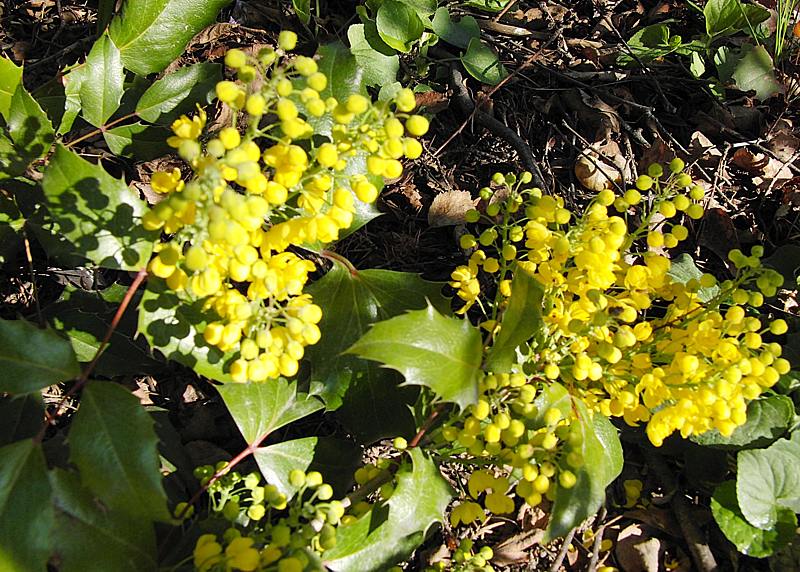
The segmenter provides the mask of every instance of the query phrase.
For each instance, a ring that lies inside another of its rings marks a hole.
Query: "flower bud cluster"
[[[261,485],[261,476],[256,472],[244,477],[235,472],[229,472],[209,486],[210,519],[227,521],[228,527],[220,538],[215,532],[201,535],[194,548],[194,565],[196,570],[203,572],[239,570],[244,571],[264,571],[299,572],[305,570],[323,570],[319,556],[336,545],[336,529],[341,523],[345,510],[343,502],[332,499],[333,491],[318,472],[294,470],[289,474],[289,484],[298,491],[290,501],[272,484]],[[214,472],[214,467],[207,466],[196,469],[195,474],[205,483]],[[216,469],[224,468],[224,463]],[[204,526],[214,529],[219,527]]]
[[[207,116],[201,108],[194,117],[183,116],[174,122],[168,143],[192,166],[193,177],[184,182],[178,169],[153,174],[152,188],[166,197],[142,218],[145,229],[163,231],[167,237],[157,248],[148,270],[190,304],[200,300],[209,317],[202,333],[205,343],[233,356],[225,364],[234,382],[261,381],[295,374],[306,347],[319,341],[321,311],[302,290],[314,265],[288,249],[294,246],[326,244],[336,240],[353,222],[358,202],[374,202],[385,179],[401,175],[401,158],[417,158],[423,150],[416,138],[428,130],[426,118],[411,114],[416,102],[411,90],[401,90],[393,101],[376,103],[357,93],[342,101],[325,95],[329,80],[312,58],[284,54],[293,41],[285,40],[277,49],[265,48],[254,58],[239,50],[230,50],[224,59],[239,81],[220,81],[215,88],[218,100],[229,109],[233,122],[202,143]],[[244,132],[236,126],[245,122]]]
[[[494,556],[493,550],[487,545],[475,550],[474,543],[471,539],[465,538],[460,541],[449,562],[443,561],[438,561],[425,570],[428,572],[438,572],[446,570],[453,572],[493,572],[494,569],[489,562]]]

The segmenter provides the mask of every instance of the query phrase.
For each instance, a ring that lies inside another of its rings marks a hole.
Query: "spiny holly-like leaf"
[[[541,329],[542,323],[541,311],[542,307],[543,288],[530,272],[518,265],[514,272],[511,288],[511,296],[508,302],[508,307],[502,312],[501,328],[491,347],[487,359],[487,369],[494,372],[509,372],[516,357],[516,349],[531,338]]]
[[[736,483],[731,480],[723,483],[715,489],[710,505],[715,520],[726,537],[735,544],[737,549],[744,554],[756,558],[763,558],[769,556],[782,547],[789,543],[795,535],[795,531],[797,527],[797,516],[789,509],[783,508],[779,510],[778,517],[775,527],[768,530],[763,530],[753,526],[745,519],[738,504],[736,493]]]
[[[194,0],[125,0],[119,14],[113,19],[109,28],[109,35],[119,49],[124,66],[138,74],[145,75],[161,71],[182,53],[189,40],[196,34],[214,21],[218,13],[231,0],[208,0],[199,3]]]
[[[776,526],[781,509],[789,509],[795,513],[800,512],[800,472],[797,467],[800,456],[800,432],[795,431],[791,440],[780,439],[766,449],[739,451],[737,458],[737,497],[743,514],[749,523],[758,528],[769,530]]]
[[[67,335],[79,362],[90,362],[95,356],[117,310],[118,305],[117,301],[110,303],[106,301],[98,294],[72,288],[67,288],[59,301],[44,308],[43,313],[56,329]],[[111,377],[117,375],[134,375],[152,372],[162,366],[152,358],[145,343],[141,339],[134,341],[136,330],[136,318],[133,313],[125,312],[96,364],[94,371],[100,375]]]
[[[364,71],[364,82],[370,86],[381,86],[396,80],[399,69],[399,59],[397,55],[387,56],[374,49],[367,41],[363,24],[351,25],[348,31],[348,37],[351,52],[355,57],[358,64]]]
[[[397,487],[386,505],[375,507],[357,522],[338,530],[336,547],[323,554],[326,567],[337,572],[370,572],[374,570],[384,570],[406,558],[424,539],[425,533],[432,524],[442,520],[444,510],[452,497],[451,488],[443,478],[435,464],[417,447],[408,452],[413,464],[404,463],[397,474]]]
[[[197,102],[204,103],[208,101],[208,95],[213,92],[215,84],[221,77],[221,70],[219,64],[205,63],[198,63],[180,69],[154,82],[141,97],[136,106],[136,113],[140,119],[153,123],[158,122],[163,124],[167,123],[181,113],[187,113],[193,110]]]
[[[199,374],[218,381],[232,381],[225,366],[235,358],[232,353],[224,353],[217,348],[207,344],[202,335],[207,323],[214,320],[203,307],[204,301],[188,302],[167,287],[163,280],[149,279],[139,306],[138,330],[152,347],[160,351],[168,359],[174,360],[194,369]]]
[[[171,134],[164,127],[147,125],[137,122],[132,124],[115,127],[103,132],[103,136],[109,148],[115,155],[132,158],[141,161],[151,160],[168,153],[170,149],[166,142],[167,137]]]
[[[31,393],[14,397],[8,396],[0,398],[0,446],[4,446],[10,443],[34,437],[38,432],[44,420],[44,409],[42,397],[39,393]]]
[[[7,122],[8,133],[18,155],[17,162],[26,165],[34,160],[44,156],[50,150],[54,136],[54,130],[49,119],[38,103],[28,92],[20,82],[11,98]]]
[[[41,446],[29,439],[10,444],[0,448],[0,568],[9,572],[45,570],[51,547],[51,531],[53,523],[52,493],[48,479],[47,468]]]
[[[584,463],[581,467],[572,469],[577,478],[575,485],[569,490],[557,485],[555,499],[545,537],[549,540],[566,534],[598,510],[604,501],[606,487],[621,473],[623,461],[622,450],[617,431],[607,418],[599,414],[591,415],[582,400],[577,399],[571,404],[578,419],[582,441],[578,451],[583,455]]]
[[[11,99],[21,81],[22,75],[22,67],[16,65],[12,61],[5,57],[0,56],[0,114],[8,121]]]
[[[398,376],[392,372],[378,368],[376,364],[342,353],[365,334],[371,324],[396,316],[408,310],[426,308],[428,301],[444,311],[448,302],[440,295],[441,285],[425,281],[413,274],[381,270],[366,270],[353,273],[336,263],[327,274],[308,288],[314,300],[323,310],[323,318],[319,325],[323,337],[317,344],[308,348],[308,354],[312,367],[312,388],[321,383],[316,391],[325,401],[329,408],[337,408],[344,401],[346,410],[352,404],[351,429],[357,432],[366,440],[405,433],[413,422],[406,407],[408,391],[397,390]]]
[[[79,408],[70,427],[69,436],[70,460],[80,469],[82,482],[109,507],[141,518],[167,521],[171,518],[166,507],[166,497],[161,481],[157,451],[157,440],[152,420],[135,396],[123,387],[112,382],[90,381],[83,391]]]
[[[227,384],[218,389],[228,409],[247,443],[251,444],[279,428],[313,413],[323,408],[322,403],[317,399],[302,393],[297,393],[296,383],[281,378],[261,383]]]
[[[787,430],[794,418],[794,404],[790,398],[782,395],[772,395],[754,400],[749,403],[747,409],[747,417],[745,423],[734,430],[733,434],[728,437],[723,437],[716,429],[693,437],[693,441],[701,445],[723,448],[746,448],[765,447],[783,435]]]
[[[0,320],[0,367],[4,373],[0,380],[0,391],[15,394],[32,392],[56,383],[69,380],[77,376],[81,371],[70,343],[50,329],[40,329],[25,320]]]
[[[498,56],[492,49],[477,38],[472,38],[469,43],[467,50],[461,57],[462,63],[467,71],[476,79],[483,83],[491,85],[496,85],[509,74],[506,69],[499,60]]]
[[[326,437],[307,437],[283,442],[259,448],[254,452],[254,456],[262,473],[267,481],[277,487],[280,492],[291,498],[298,490],[290,484],[288,476],[292,470],[297,469],[304,471],[317,470],[324,475],[325,481],[343,494],[351,483],[349,478],[361,458],[361,449],[354,442]]]
[[[59,570],[65,572],[107,571],[134,572],[156,569],[155,554],[155,535],[151,520],[133,516],[121,510],[110,510],[98,503],[90,491],[82,485],[79,475],[56,468],[50,475],[50,481],[53,488],[56,516],[53,537],[54,548],[59,557]],[[103,471],[98,466],[95,471]]]
[[[403,374],[408,384],[428,386],[441,400],[456,403],[462,409],[477,401],[477,385],[481,375],[482,343],[479,331],[465,320],[442,316],[431,306],[424,310],[414,311],[376,324],[346,352],[376,361]]]
[[[81,83],[80,96],[83,117],[94,126],[99,127],[103,125],[119,107],[124,89],[124,72],[120,52],[108,36],[104,33],[94,44],[86,59],[85,72],[90,80]]]
[[[100,266],[124,270],[137,270],[143,268],[149,260],[157,233],[144,230],[139,221],[146,210],[144,202],[122,181],[111,176],[101,167],[88,162],[59,144],[45,172],[42,186],[48,201],[49,213],[58,226],[58,230],[72,243],[78,253]]]

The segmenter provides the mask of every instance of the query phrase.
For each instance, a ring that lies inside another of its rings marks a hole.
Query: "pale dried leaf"
[[[450,190],[439,194],[435,197],[430,207],[428,215],[428,222],[431,227],[438,227],[462,224],[466,222],[465,216],[466,212],[474,208],[478,204],[478,199],[473,199],[468,191]]]

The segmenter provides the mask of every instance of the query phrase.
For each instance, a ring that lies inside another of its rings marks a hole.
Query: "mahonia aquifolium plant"
[[[512,373],[487,373],[479,385],[479,401],[441,427],[441,437],[454,451],[473,459],[476,468],[468,478],[468,499],[453,508],[450,518],[452,526],[486,519],[486,512],[505,514],[513,512],[515,495],[531,506],[554,497],[556,488],[569,489],[576,484],[575,470],[585,463],[580,452],[582,437],[575,415],[555,408],[539,411],[533,401],[547,387],[558,382],[592,411],[607,417],[621,417],[631,426],[646,424],[646,435],[656,447],[677,430],[684,438],[714,429],[727,437],[746,420],[746,406],[790,370],[778,344],[764,342],[764,334],[785,334],[788,325],[781,319],[764,325],[755,310],[782,285],[782,275],[761,266],[762,247],[753,247],[749,255],[733,249],[729,257],[736,275],[720,284],[710,273],[684,283],[673,277],[667,252],[689,236],[680,218],[699,219],[703,214],[703,187],[694,184],[679,158],[665,168],[655,164],[621,198],[609,189],[599,193],[579,218],[565,206],[564,199],[527,187],[531,174],[493,176],[494,188],[481,189],[482,209],[468,211],[467,219],[478,231],[460,237],[461,247],[471,252],[468,263],[453,270],[450,284],[464,303],[458,313],[477,313],[489,348],[503,324],[501,319],[512,293],[513,275],[526,271],[542,288],[542,327],[536,335],[518,349],[518,362]],[[481,288],[487,281],[497,288]]]
[[[218,99],[231,110],[232,124],[220,130],[214,137],[201,144],[207,117],[201,108],[194,117],[183,116],[174,122],[168,143],[193,169],[193,177],[185,183],[178,169],[153,174],[152,189],[167,196],[142,218],[148,230],[162,230],[166,235],[148,269],[188,303],[202,300],[206,310],[218,316],[201,332],[206,344],[236,355],[226,368],[234,382],[261,381],[295,375],[305,347],[319,341],[321,310],[302,289],[315,265],[287,249],[293,246],[326,244],[336,240],[353,223],[356,201],[375,202],[382,179],[398,177],[402,172],[401,158],[416,159],[423,149],[416,138],[428,130],[427,118],[411,114],[416,102],[411,90],[401,90],[392,102],[374,102],[357,93],[342,101],[321,96],[329,81],[311,57],[287,55],[298,39],[293,32],[281,32],[278,50],[263,49],[255,59],[236,49],[226,52],[225,64],[237,73],[238,81],[220,81],[215,88]],[[322,137],[312,125],[332,125],[329,136]],[[365,165],[359,172],[351,167],[360,160]],[[243,135],[236,126],[241,119],[246,125]]]
[[[290,500],[272,484],[262,484],[260,473],[255,472],[244,476],[234,471],[229,472],[208,486],[209,509],[207,518],[199,523],[201,530],[214,530],[200,536],[196,543],[193,556],[194,568],[200,572],[229,571],[268,571],[293,572],[324,570],[319,556],[336,545],[336,529],[348,519],[355,520],[354,516],[345,514],[345,503],[339,500],[332,500],[333,490],[316,470],[307,473],[294,469],[289,476],[290,482],[298,491]],[[202,466],[195,469],[195,476],[205,485],[216,471],[227,466],[224,462],[215,466]],[[185,508],[180,503],[174,511],[179,515]]]

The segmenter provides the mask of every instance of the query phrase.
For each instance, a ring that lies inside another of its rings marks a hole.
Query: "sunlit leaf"
[[[184,49],[193,36],[214,21],[218,13],[231,0],[209,0],[199,3],[192,0],[125,0],[119,13],[114,17],[109,28],[109,35],[119,49],[124,66],[138,74],[145,75],[163,70],[166,66],[183,53]]]
[[[726,481],[716,488],[712,497],[710,505],[715,520],[726,537],[735,544],[737,549],[744,554],[756,558],[763,558],[772,554],[781,547],[786,545],[796,536],[797,518],[792,510],[785,508],[779,510],[775,526],[767,530],[763,530],[752,525],[745,519],[738,504],[736,493],[736,485],[734,481]]]
[[[791,440],[781,439],[765,449],[739,451],[737,458],[737,496],[742,513],[748,522],[758,528],[765,530],[774,528],[779,520],[779,514],[782,509],[789,509],[795,513],[800,512],[800,471],[797,470],[800,457],[800,432],[794,432]]]
[[[441,522],[444,510],[452,496],[452,491],[433,462],[418,447],[409,452],[413,464],[405,462],[397,472],[397,485],[392,496],[385,505],[375,507],[355,523],[338,530],[336,546],[322,555],[326,567],[337,572],[370,572],[376,570],[384,570],[408,557],[415,548],[422,542],[429,527],[436,522]]]
[[[187,66],[167,75],[153,83],[140,98],[136,106],[136,114],[143,120],[153,123],[167,123],[182,113],[188,113],[194,110],[196,103],[202,104],[208,102],[208,95],[214,91],[214,86],[221,77],[221,67],[217,64],[203,62]]]
[[[252,444],[279,428],[324,408],[319,399],[297,392],[296,382],[290,383],[281,378],[263,383],[226,384],[218,389],[223,400],[247,443]]]
[[[376,361],[403,374],[407,384],[428,386],[441,400],[458,404],[462,409],[477,401],[477,385],[481,376],[482,344],[480,332],[465,320],[443,316],[431,306],[424,310],[412,311],[376,324],[346,352]]]
[[[125,270],[137,270],[143,268],[149,260],[157,233],[143,229],[139,221],[147,208],[142,200],[124,182],[109,175],[102,167],[88,162],[59,144],[47,167],[42,184],[48,203],[49,214],[58,225],[58,231],[70,241],[78,253],[100,266]]]
[[[516,357],[516,349],[521,345],[532,338],[542,327],[542,300],[544,291],[541,285],[532,274],[520,266],[516,266],[511,286],[511,295],[508,301],[508,306],[502,313],[500,331],[496,337],[487,357],[487,370],[500,373],[510,371]]]
[[[461,61],[468,73],[481,82],[486,84],[493,85],[497,84],[508,75],[506,68],[499,60],[498,55],[488,46],[477,38],[472,38],[469,43],[467,50],[461,57]]]
[[[80,90],[80,99],[82,107],[82,115],[88,122],[97,127],[102,126],[119,107],[124,89],[124,72],[120,52],[108,36],[103,34],[94,44],[87,57],[84,72],[91,80],[82,82]]]

